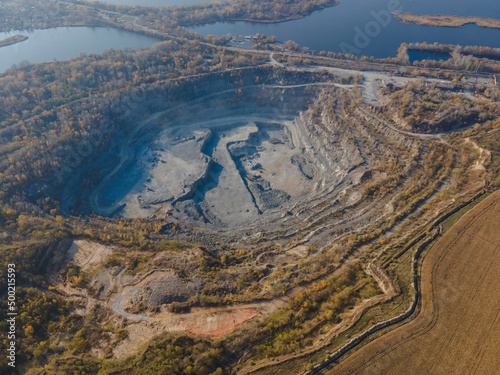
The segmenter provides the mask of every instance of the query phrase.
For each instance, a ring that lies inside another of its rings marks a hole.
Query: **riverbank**
[[[0,47],[2,47],[18,43],[22,42],[28,39],[28,36],[18,34],[11,37],[9,37],[0,41]]]
[[[500,29],[500,20],[496,19],[476,17],[471,16],[467,17],[444,15],[416,15],[408,13],[403,14],[395,14],[396,17],[405,23],[411,23],[419,25],[445,27],[460,27],[469,24],[475,24],[480,27],[498,29]]]
[[[328,1],[324,4],[315,6],[307,11],[292,15],[277,18],[273,19],[262,19],[250,17],[234,18],[228,18],[227,20],[223,20],[223,22],[246,22],[268,24],[272,24],[286,22],[301,19],[310,15],[314,12],[317,11],[337,6],[339,2],[335,0],[333,1]]]

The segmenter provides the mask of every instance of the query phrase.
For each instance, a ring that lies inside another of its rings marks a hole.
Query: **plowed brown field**
[[[491,195],[466,214],[434,244],[423,261],[421,282],[422,294],[422,308],[417,318],[368,344],[325,373],[331,375],[361,374],[365,375],[386,374],[403,375],[416,374],[421,375],[482,374],[500,374],[500,190]]]

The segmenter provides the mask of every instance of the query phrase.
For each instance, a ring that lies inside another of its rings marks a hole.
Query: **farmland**
[[[422,304],[420,313],[415,320],[368,344],[330,370],[325,374],[493,374],[500,365],[497,349],[500,344],[500,314],[498,308],[498,301],[500,297],[500,288],[497,281],[499,272],[500,246],[497,230],[500,226],[500,192],[497,191],[467,213],[438,241],[430,249],[423,262],[421,279],[422,289]],[[439,360],[429,361],[438,352]]]

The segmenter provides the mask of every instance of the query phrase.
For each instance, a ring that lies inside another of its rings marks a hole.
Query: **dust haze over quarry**
[[[224,227],[236,226],[249,223],[264,217],[281,215],[284,207],[291,206],[320,189],[326,183],[321,176],[331,167],[317,152],[300,125],[300,112],[307,109],[309,100],[317,94],[319,88],[306,88],[298,86],[285,87],[250,87],[237,90],[228,90],[193,101],[179,107],[153,116],[140,132],[123,145],[128,160],[105,177],[94,193],[93,202],[98,213],[129,218],[169,216],[182,220],[194,221]]]

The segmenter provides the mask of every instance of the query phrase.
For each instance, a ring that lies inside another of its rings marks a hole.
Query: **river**
[[[43,62],[50,61],[54,59],[63,60],[78,56],[79,52],[94,53],[101,53],[106,50],[112,48],[116,49],[129,47],[134,49],[142,47],[151,46],[155,43],[160,41],[160,39],[136,33],[108,27],[60,27],[30,31],[0,32],[0,41],[15,34],[21,34],[30,37],[26,41],[0,48],[0,72],[4,71],[14,64]]]
[[[420,42],[471,45],[481,45],[500,48],[500,29],[489,29],[471,25],[455,28],[424,26],[403,23],[388,12],[394,10],[419,14],[450,14],[489,17],[500,14],[500,2],[495,0],[479,0],[474,2],[462,0],[340,0],[339,5],[315,12],[305,18],[279,23],[219,22],[190,29],[203,35],[224,35],[228,33],[235,35],[249,35],[258,33],[276,37],[278,41],[291,40],[317,51],[331,51],[378,57],[394,56],[401,43]],[[399,6],[393,7],[387,5],[395,3]]]

